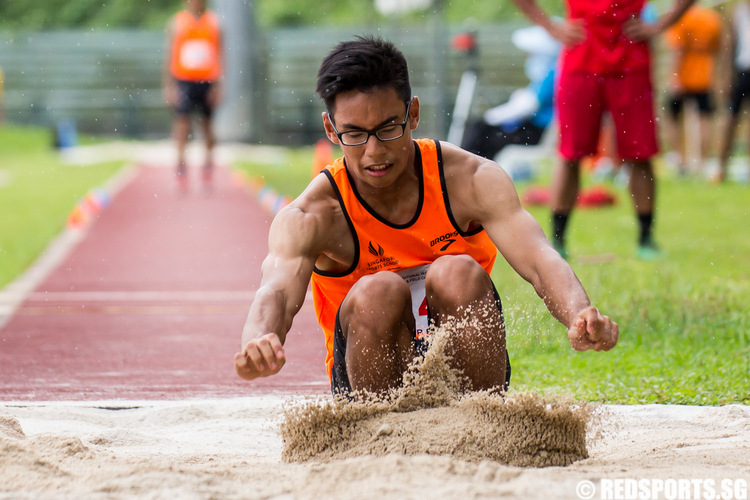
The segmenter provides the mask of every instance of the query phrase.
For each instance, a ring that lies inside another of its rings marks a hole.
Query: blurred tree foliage
[[[91,27],[96,28],[164,28],[168,20],[183,4],[183,0],[50,0],[36,1],[0,0],[0,29],[11,30],[47,30]]]
[[[183,6],[183,0],[49,0],[24,2],[19,0],[0,0],[0,29],[13,31],[22,30],[45,30],[79,28],[163,28],[171,15]],[[373,0],[255,0],[258,21],[264,27],[316,25],[366,25],[387,21],[375,8]],[[507,0],[433,0],[433,8],[388,19],[394,22],[413,23],[424,22],[432,17],[437,5],[442,5],[444,19],[451,23],[472,23],[477,24],[523,19],[513,4]],[[553,14],[562,15],[563,11],[562,0],[539,0],[540,4]]]
[[[406,23],[415,22],[424,22],[432,17],[437,7],[441,5],[443,18],[453,24],[471,23],[476,24],[523,20],[524,18],[510,0],[433,0],[433,8],[390,18],[386,18],[377,12],[374,0],[318,0],[314,3],[301,0],[257,0],[257,10],[260,23],[264,26],[340,25],[353,24],[366,25],[385,21],[388,19]],[[538,0],[539,4],[551,14],[560,16],[564,14],[563,0]]]

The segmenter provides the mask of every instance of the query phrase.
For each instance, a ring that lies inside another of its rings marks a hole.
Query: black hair
[[[355,90],[365,92],[375,89],[389,86],[395,89],[401,99],[407,103],[411,98],[411,89],[406,58],[393,43],[371,36],[359,36],[355,39],[338,43],[323,61],[318,72],[316,91],[323,101],[329,113],[333,113],[336,96],[340,93]]]

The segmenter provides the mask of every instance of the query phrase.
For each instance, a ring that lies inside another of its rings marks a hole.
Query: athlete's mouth
[[[385,171],[393,165],[390,163],[381,163],[383,164],[370,165],[366,167],[366,171],[367,170],[374,173]]]

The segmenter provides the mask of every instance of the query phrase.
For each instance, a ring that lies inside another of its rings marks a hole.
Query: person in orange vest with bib
[[[338,44],[321,64],[316,90],[327,107],[321,118],[328,139],[341,147],[343,155],[312,179],[306,190],[274,218],[269,233],[269,252],[262,265],[262,278],[243,330],[241,351],[235,354],[235,369],[240,377],[249,380],[278,374],[286,360],[283,344],[311,283],[314,306],[327,348],[326,367],[334,394],[354,398],[360,392],[384,394],[402,384],[405,371],[414,359],[423,354],[434,325],[464,324],[448,335],[446,349],[452,367],[463,374],[463,389],[505,391],[511,379],[500,296],[490,276],[498,251],[516,272],[531,283],[554,317],[565,326],[571,347],[577,350],[610,350],[618,339],[618,325],[593,306],[569,264],[553,249],[536,220],[522,207],[511,179],[498,164],[443,141],[411,138],[420,121],[420,100],[412,95],[406,59],[392,43],[377,38],[363,37]]]
[[[177,159],[176,176],[180,189],[184,191],[188,186],[188,172],[185,152],[191,129],[191,115],[195,113],[199,115],[206,151],[206,155],[202,175],[205,186],[210,186],[213,170],[213,151],[215,140],[212,124],[212,115],[222,96],[223,59],[222,54],[222,30],[217,16],[214,12],[207,9],[205,0],[185,0],[185,9],[177,13],[169,23],[167,30],[163,83],[165,100],[174,110],[173,135],[177,148]]]

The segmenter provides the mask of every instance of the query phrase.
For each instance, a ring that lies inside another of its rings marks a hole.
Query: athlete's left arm
[[[630,39],[636,41],[646,41],[651,39],[662,33],[680,19],[680,18],[696,0],[674,0],[670,9],[665,12],[653,23],[644,22],[641,16],[630,18],[623,26],[623,33]]]
[[[469,223],[480,224],[503,256],[518,274],[531,283],[553,316],[568,328],[568,336],[572,347],[577,350],[609,350],[616,344],[618,336],[618,326],[591,304],[585,290],[572,269],[550,244],[537,221],[522,207],[513,183],[507,173],[494,162],[482,159],[457,148],[446,146],[444,157],[446,166],[456,160],[464,174],[459,182],[449,184],[457,187],[449,191],[452,208],[457,219]]]

